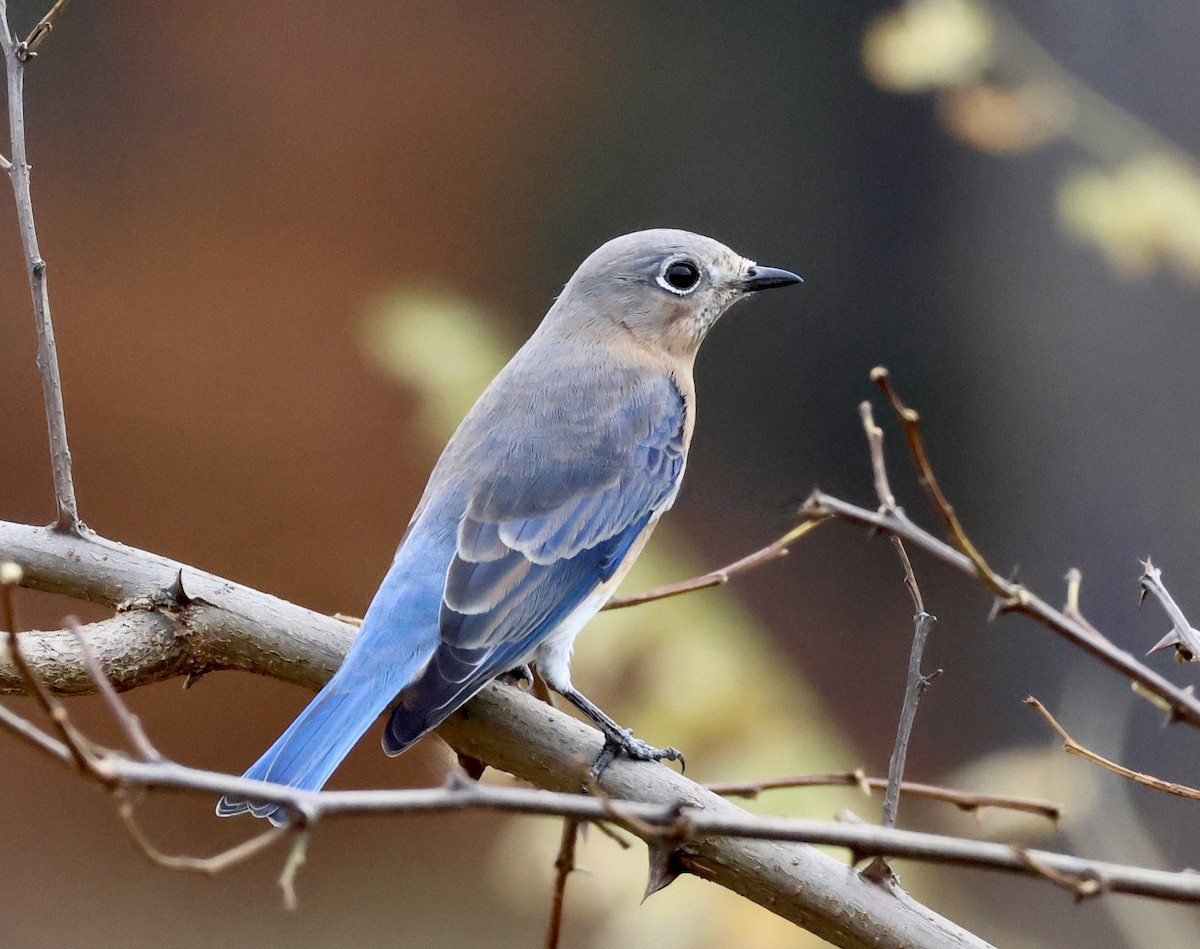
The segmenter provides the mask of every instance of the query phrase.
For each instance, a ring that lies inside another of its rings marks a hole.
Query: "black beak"
[[[791,272],[781,269],[756,265],[747,271],[742,283],[742,289],[747,292],[787,286],[803,282],[801,277]]]

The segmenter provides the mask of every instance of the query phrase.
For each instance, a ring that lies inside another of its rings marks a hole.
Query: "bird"
[[[569,665],[575,637],[610,597],[679,493],[696,418],[694,359],[708,331],[727,309],[750,293],[803,282],[790,271],[759,265],[713,239],[681,230],[661,228],[628,233],[602,245],[581,263],[531,336],[481,394],[445,447],[353,643],[335,675],[243,777],[318,791],[379,716],[390,712],[381,739],[386,754],[399,755],[497,677],[527,673],[532,662],[547,686],[573,704],[604,733],[604,745],[591,770],[597,776],[619,753],[640,761],[683,760],[676,748],[656,748],[632,735],[573,686]],[[226,794],[216,806],[219,817],[248,813],[284,825],[292,816],[283,804]]]

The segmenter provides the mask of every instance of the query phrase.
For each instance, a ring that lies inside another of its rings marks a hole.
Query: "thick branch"
[[[49,529],[0,521],[0,560],[13,560],[23,569],[23,586],[125,610],[112,620],[90,626],[85,632],[100,632],[100,640],[88,639],[114,686],[123,690],[184,673],[198,674],[219,669],[240,669],[258,672],[315,689],[320,687],[334,671],[358,630],[353,626],[165,558],[92,535],[71,538]],[[55,691],[90,691],[83,657],[70,633],[21,633],[23,648],[32,660],[52,659],[55,668],[41,670]],[[0,691],[20,691],[10,665],[0,663]],[[123,642],[116,637],[122,630],[132,638]]]
[[[73,538],[45,529],[0,521],[0,559],[13,560],[23,568],[23,585],[115,606],[121,603],[170,620],[176,631],[167,649],[184,648],[196,669],[242,668],[315,688],[328,678],[355,634],[352,626],[164,558],[93,536]],[[981,941],[909,898],[876,887],[838,861],[808,846],[768,840],[732,839],[714,834],[682,845],[680,860],[691,872],[723,885],[840,946],[880,946],[881,933],[891,933],[894,941],[916,946],[982,946]],[[596,731],[517,690],[493,685],[440,727],[439,734],[457,749],[545,789],[575,792],[581,787],[602,741]],[[746,812],[665,768],[619,760],[604,772],[601,789],[613,798],[673,808],[681,801],[703,807],[707,821],[745,821]],[[148,673],[127,669],[121,684],[126,688],[180,671],[165,660],[152,662]],[[74,684],[86,674],[80,653],[62,649],[58,669],[78,658],[67,679]],[[64,684],[51,669],[38,669],[56,690]],[[119,765],[132,771],[161,766],[128,761]],[[37,636],[21,634],[33,657]]]

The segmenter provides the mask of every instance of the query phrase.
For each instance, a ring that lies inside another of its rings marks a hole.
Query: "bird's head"
[[[627,234],[605,243],[584,261],[567,284],[547,320],[559,332],[574,333],[631,334],[641,344],[659,348],[676,357],[690,358],[695,354],[708,331],[729,306],[751,292],[799,283],[802,278],[788,271],[758,265],[711,238],[681,230],[655,229]]]

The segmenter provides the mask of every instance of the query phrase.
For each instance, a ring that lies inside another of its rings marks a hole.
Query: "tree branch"
[[[1200,699],[1190,692],[1179,688],[1104,637],[1095,635],[1087,626],[1057,610],[1023,586],[999,577],[1001,612],[1023,612],[1081,650],[1140,686],[1163,702],[1173,719],[1200,728]],[[814,517],[837,517],[844,521],[898,536],[911,546],[922,550],[970,577],[986,582],[974,563],[966,556],[915,524],[904,513],[872,511],[815,490],[804,504],[804,511]]]
[[[962,810],[975,813],[986,808],[996,808],[1034,814],[1056,822],[1061,818],[1062,807],[1054,802],[1037,799],[973,792],[903,780],[900,786],[901,794],[948,803]],[[809,787],[848,786],[857,787],[867,794],[874,790],[885,790],[888,785],[888,778],[868,776],[861,770],[843,772],[793,776],[741,782],[710,782],[703,785],[709,790],[724,797],[754,798],[765,791]]]
[[[1062,740],[1065,752],[1082,758],[1111,772],[1141,785],[1165,793],[1195,801],[1200,801],[1200,789],[1169,781],[1125,767],[1087,748],[1074,739],[1039,700],[1031,696],[1024,701],[1030,706],[1046,721]]]
[[[48,529],[0,521],[0,557],[19,564],[24,586],[69,595],[125,610],[118,619],[141,613],[157,618],[133,628],[165,637],[166,656],[152,656],[146,639],[140,645],[149,661],[145,669],[135,669],[111,654],[99,653],[100,667],[121,673],[117,686],[124,688],[188,671],[239,667],[317,689],[332,673],[356,632],[353,626],[170,560],[94,536],[70,537]],[[874,946],[884,931],[917,946],[982,946],[983,942],[909,898],[899,897],[866,881],[839,862],[812,848],[775,841],[755,823],[754,838],[733,839],[725,831],[750,815],[667,768],[620,760],[605,771],[599,788],[638,820],[677,813],[680,802],[703,809],[695,838],[680,846],[680,862],[687,870],[726,887],[840,946]],[[516,689],[493,684],[439,727],[439,734],[460,751],[545,789],[569,794],[546,813],[603,820],[595,799],[578,795],[603,740],[595,730]],[[179,789],[182,765],[104,758],[104,777],[150,788]],[[73,640],[46,670],[37,666],[37,634],[22,633],[20,642],[51,689],[61,690],[60,671],[75,690],[87,674],[85,659]],[[396,792],[325,792],[315,813],[386,812],[397,804]],[[268,785],[186,769],[194,786],[211,794],[261,795]],[[302,813],[313,813],[315,795],[270,786],[270,795]],[[434,794],[418,810],[460,809],[457,802]],[[0,688],[14,689],[11,662],[0,663]],[[24,738],[53,753],[54,745],[21,733]],[[13,718],[0,708],[0,723]]]
[[[724,567],[698,577],[655,588],[625,597],[614,597],[605,604],[603,610],[620,609],[725,584],[738,574],[787,555],[791,545],[817,527],[821,521],[810,519],[801,523],[770,544]]]
[[[46,266],[39,249],[34,221],[30,185],[30,166],[27,159],[25,136],[23,95],[24,74],[27,63],[34,55],[31,44],[38,45],[51,28],[55,17],[66,4],[60,0],[34,30],[28,41],[18,42],[9,29],[6,0],[0,0],[0,46],[6,63],[8,111],[12,160],[6,163],[14,193],[20,233],[25,256],[39,339],[37,364],[41,374],[57,507],[56,530],[76,536],[82,531],[74,491],[71,455],[68,447],[62,389],[46,279]]]
[[[1142,601],[1148,593],[1154,596],[1171,619],[1173,624],[1172,629],[1147,652],[1149,654],[1174,646],[1177,659],[1182,662],[1193,662],[1200,661],[1200,632],[1192,627],[1181,609],[1163,583],[1161,569],[1153,565],[1149,557],[1142,562],[1143,573],[1139,580],[1142,590]]]

